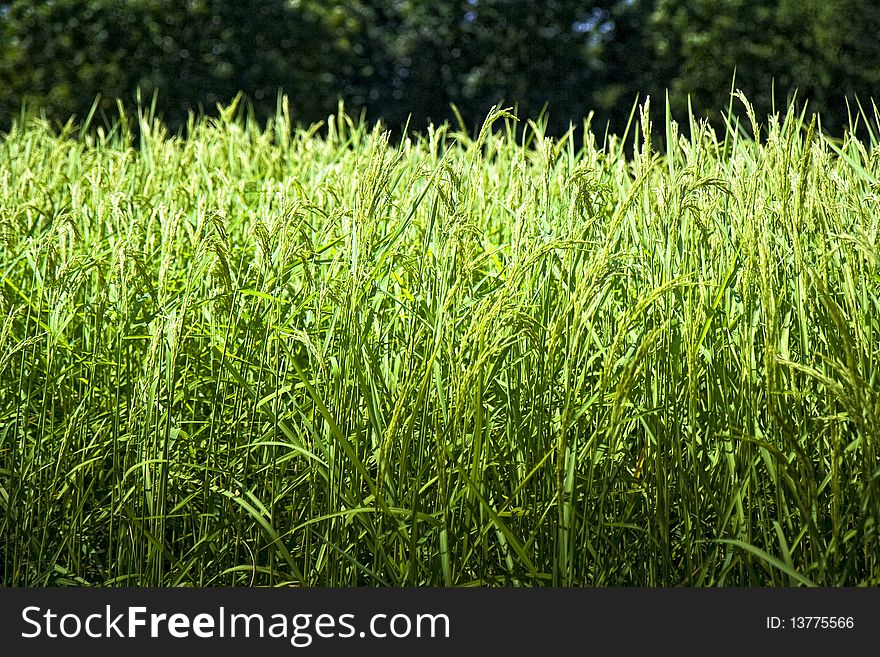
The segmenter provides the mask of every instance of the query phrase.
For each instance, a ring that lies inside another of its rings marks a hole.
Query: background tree
[[[865,102],[877,91],[876,85],[880,78],[880,41],[875,37],[880,30],[880,6],[869,0],[699,0],[657,0],[650,22],[650,47],[656,55],[657,81],[669,87],[676,111],[684,113],[689,95],[697,112],[718,119],[720,111],[727,108],[730,88],[736,71],[735,86],[742,89],[761,114],[786,107],[788,100],[797,89],[799,99],[808,99],[812,109],[820,111],[825,128],[838,132],[847,122],[846,98],[858,96]]]
[[[397,129],[411,116],[414,129],[453,118],[449,103],[456,103],[470,128],[479,124],[491,105],[501,101],[516,106],[522,119],[549,109],[549,133],[560,133],[593,111],[595,128],[622,131],[634,101],[648,94],[660,99],[668,88],[676,115],[683,117],[689,96],[697,113],[718,120],[728,105],[732,76],[763,115],[775,106],[783,109],[795,88],[823,116],[823,127],[837,133],[847,121],[846,97],[867,100],[876,94],[880,73],[880,6],[872,0],[485,0],[195,0],[171,3],[160,0],[0,0],[0,128],[6,128],[24,103],[63,123],[72,113],[82,120],[100,93],[102,110],[114,112],[116,96],[131,104],[139,88],[146,100],[158,89],[159,111],[172,128],[182,125],[190,111],[208,111],[244,90],[260,119],[274,113],[279,90],[289,95],[296,120],[309,124],[334,112],[341,97],[349,110]]]
[[[570,120],[577,121],[594,106],[593,95],[603,81],[602,49],[613,36],[609,12],[598,5],[570,0],[449,0],[432,2],[373,0],[351,3],[365,28],[355,49],[363,55],[357,75],[349,80],[349,88],[357,105],[362,103],[393,125],[403,123],[411,113],[415,126],[453,118],[449,103],[456,103],[469,124],[478,124],[492,105],[501,101],[517,105],[522,116],[536,116],[547,103],[554,132],[566,129]]]
[[[3,44],[0,56],[0,117],[16,116],[23,101],[62,122],[72,113],[83,119],[100,93],[102,110],[113,110],[117,96],[131,103],[138,88],[148,100],[156,89],[164,118],[172,125],[180,125],[191,111],[212,110],[217,102],[228,102],[239,91],[246,92],[261,115],[274,111],[279,88],[290,94],[297,117],[310,121],[334,104],[339,90],[335,75],[340,67],[337,35],[339,27],[332,3],[306,2],[289,3],[285,0],[194,0],[172,4],[158,0],[55,0],[51,3],[16,0],[2,4]]]

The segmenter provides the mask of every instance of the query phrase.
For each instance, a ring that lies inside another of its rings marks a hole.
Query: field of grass
[[[193,120],[187,140],[169,135],[147,114],[111,130],[54,130],[35,120],[0,138],[0,542],[3,585],[690,585],[880,585],[880,163],[875,116],[844,140],[834,142],[797,115],[724,134],[693,124],[686,140],[667,117],[663,148],[652,147],[646,113],[624,139],[578,130],[557,141],[494,110],[480,134],[469,137],[446,125],[393,145],[382,132],[338,114],[312,130],[293,129],[284,103],[273,123],[260,129],[231,106],[217,119]]]

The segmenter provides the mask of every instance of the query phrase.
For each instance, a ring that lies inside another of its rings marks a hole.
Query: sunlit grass
[[[158,121],[140,117],[137,142],[124,122],[111,131],[52,130],[36,120],[0,139],[0,542],[4,585],[800,585],[880,585],[880,368],[880,159],[875,128],[833,143],[795,113],[744,133],[734,122],[725,136],[695,124],[687,140],[667,118],[667,147],[654,151],[646,111],[627,137],[599,140],[588,130],[550,141],[534,123],[518,134],[509,115],[494,110],[475,139],[444,125],[399,144],[340,113],[321,128],[292,130],[285,104],[263,130],[229,107],[218,118],[193,121],[186,140],[167,135]]]

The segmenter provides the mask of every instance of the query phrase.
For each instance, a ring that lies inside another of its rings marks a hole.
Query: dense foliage
[[[720,130],[734,76],[762,114],[784,106],[796,88],[824,118],[823,128],[839,135],[849,119],[846,101],[859,97],[868,109],[880,75],[880,9],[873,0],[594,0],[435,0],[192,0],[170,3],[157,0],[13,0],[0,3],[0,127],[7,128],[25,102],[63,124],[72,113],[84,121],[98,93],[111,123],[117,96],[132,108],[138,87],[145,105],[158,90],[158,108],[173,130],[182,127],[190,110],[212,110],[244,90],[261,118],[275,114],[279,88],[290,96],[294,120],[307,124],[333,114],[340,96],[350,111],[366,110],[368,117],[398,128],[408,120],[414,129],[453,118],[449,103],[457,104],[469,129],[478,126],[489,106],[501,100],[517,104],[521,117],[539,115],[545,104],[549,107],[548,131],[559,135],[593,110],[597,126],[623,130],[635,98],[671,92],[672,107],[685,112],[689,97],[697,114],[708,114]]]
[[[699,114],[706,113],[710,107],[723,107],[736,68],[736,86],[744,90],[760,114],[785,108],[794,90],[822,115],[825,128],[839,135],[850,120],[849,100],[855,115],[859,99],[870,110],[871,98],[877,96],[880,77],[880,5],[874,1],[852,0],[715,0],[659,0],[651,19],[651,37],[657,57],[656,77],[669,87],[675,107],[680,111],[686,110],[688,94]]]
[[[41,109],[50,117],[63,123],[73,113],[83,122],[99,94],[103,98],[98,108],[116,117],[116,98],[122,98],[131,109],[140,89],[142,105],[149,105],[155,91],[158,95],[158,105],[166,121],[175,127],[185,123],[189,112],[212,111],[218,102],[228,103],[240,90],[248,93],[260,117],[275,114],[279,88],[283,88],[293,97],[294,109],[302,118],[320,116],[336,106],[340,50],[333,41],[333,24],[307,6],[294,10],[285,0],[195,0],[169,3],[162,0],[56,0],[52,2],[25,1],[3,3],[3,36],[0,43],[0,113],[7,118],[17,116],[23,101]]]
[[[759,142],[697,124],[687,140],[671,120],[661,125],[669,150],[655,152],[645,111],[630,159],[621,140],[580,134],[547,140],[539,123],[526,129],[525,144],[513,138],[511,120],[496,112],[474,139],[442,125],[393,147],[382,133],[339,114],[323,133],[292,129],[284,103],[266,128],[242,121],[233,108],[194,124],[189,140],[170,138],[160,123],[142,117],[136,146],[124,124],[109,133],[54,132],[41,121],[18,127],[0,141],[0,554],[3,585],[92,584],[116,585],[375,584],[880,585],[880,282],[878,118],[865,140],[831,141],[794,114],[752,130]]]

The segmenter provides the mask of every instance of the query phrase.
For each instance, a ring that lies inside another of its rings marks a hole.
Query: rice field
[[[758,122],[747,103],[722,134],[688,117],[687,138],[671,116],[659,127],[637,110],[626,136],[604,135],[586,122],[561,138],[547,139],[542,126],[494,109],[476,135],[445,124],[398,141],[341,111],[319,126],[295,128],[284,100],[274,120],[261,128],[234,103],[214,118],[192,118],[186,139],[169,134],[147,109],[108,128],[53,127],[33,119],[0,138],[0,555],[3,586],[88,585],[119,586],[801,586],[880,586],[880,156],[877,115],[860,113],[845,140],[826,139],[818,125],[795,112]]]

